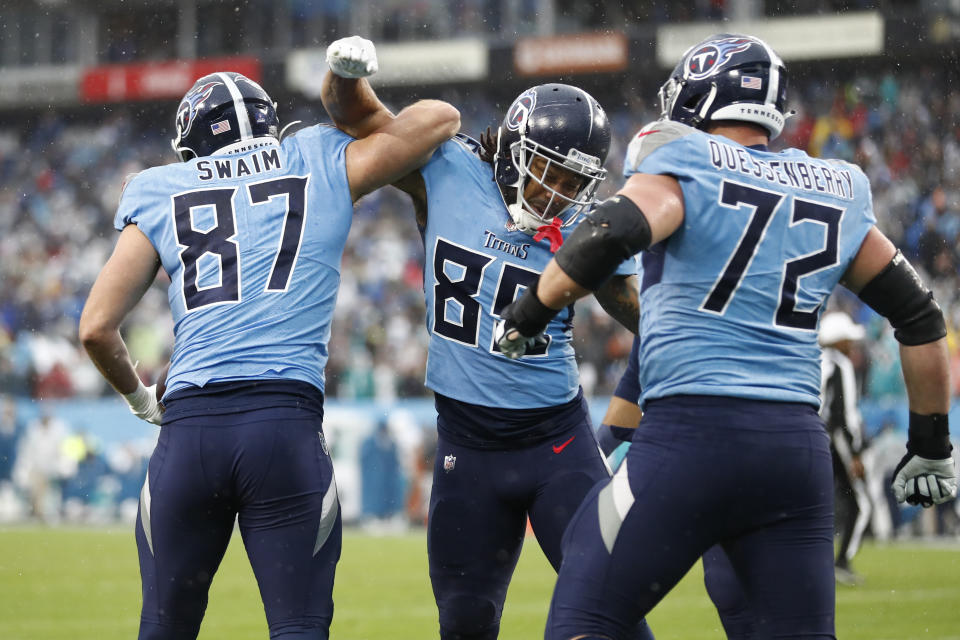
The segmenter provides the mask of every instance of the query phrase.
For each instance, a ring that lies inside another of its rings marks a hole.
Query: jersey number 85
[[[478,347],[482,305],[477,299],[488,266],[495,261],[494,257],[470,249],[438,237],[435,246],[433,264],[435,283],[433,287],[433,316],[432,332],[444,338],[472,347]],[[539,272],[508,263],[504,263],[500,272],[493,299],[491,314],[496,318],[522,292],[521,287],[532,286],[539,276]],[[533,347],[527,350],[525,357],[546,355],[551,340],[550,336],[545,334]],[[493,339],[490,350],[499,354],[500,348]]]

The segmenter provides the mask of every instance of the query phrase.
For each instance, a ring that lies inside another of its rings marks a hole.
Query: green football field
[[[138,571],[132,530],[13,528],[0,530],[0,640],[107,640],[136,638],[140,596]],[[861,587],[838,587],[838,637],[847,640],[960,640],[960,545],[904,544],[881,547],[867,545],[857,559],[857,567],[867,578]],[[436,612],[427,576],[424,533],[379,538],[347,532],[335,590],[336,613],[331,635],[336,640],[386,639],[417,640],[437,638]],[[237,534],[214,581],[210,602],[200,639],[266,639],[268,635],[256,586]],[[541,638],[554,575],[531,537],[528,542],[507,598],[501,635],[505,640]],[[723,638],[718,619],[704,592],[699,564],[648,618],[659,640],[687,640]]]

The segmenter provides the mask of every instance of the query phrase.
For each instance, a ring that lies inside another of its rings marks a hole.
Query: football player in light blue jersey
[[[722,546],[717,544],[707,550],[702,557],[704,585],[708,594],[715,606],[728,640],[756,640],[754,616],[751,612],[739,581]],[[640,337],[635,337],[626,368],[616,388],[603,418],[603,425],[607,426],[600,441],[600,447],[608,457],[625,442],[630,442],[634,431],[640,423],[643,414],[640,406],[639,365]]]
[[[410,106],[360,142],[329,126],[310,126],[283,140],[273,101],[259,85],[238,73],[222,72],[199,78],[178,106],[173,147],[182,162],[144,170],[127,183],[114,221],[121,237],[94,284],[80,319],[79,335],[93,362],[139,417],[162,426],[141,495],[136,532],[143,588],[140,639],[181,639],[197,637],[210,585],[237,520],[262,596],[271,638],[327,639],[333,611],[332,587],[341,547],[341,521],[336,486],[322,428],[324,376],[330,323],[339,284],[340,262],[356,199],[422,166],[436,146],[459,130],[459,112],[447,103],[426,100]],[[170,276],[169,301],[174,321],[175,344],[161,408],[154,390],[140,381],[118,328],[154,279],[160,267]]]
[[[439,611],[440,637],[446,640],[491,640],[497,637],[506,591],[521,549],[528,517],[541,548],[556,569],[561,565],[560,540],[571,515],[594,483],[610,475],[597,446],[580,385],[571,338],[572,306],[555,319],[522,360],[513,361],[500,354],[493,331],[501,310],[535,279],[593,201],[610,143],[610,128],[604,111],[588,93],[570,85],[548,84],[526,90],[512,103],[494,140],[489,134],[478,142],[462,134],[443,144],[425,166],[396,184],[413,197],[417,222],[425,242],[424,285],[430,338],[426,385],[434,391],[438,417],[438,445],[428,522],[428,550],[431,579]],[[344,131],[360,139],[390,115],[364,80],[348,80],[328,74],[321,96],[332,118]],[[633,260],[629,256],[597,293],[598,300],[627,327],[636,331],[638,316]],[[363,59],[373,43],[355,38],[332,45],[328,56]],[[651,638],[645,623],[637,623],[630,637]]]
[[[894,491],[899,501],[930,506],[956,496],[956,477],[948,435],[949,385],[944,320],[940,309],[911,266],[875,226],[868,180],[856,166],[811,158],[794,148],[773,154],[766,145],[783,127],[786,78],[783,62],[767,44],[750,36],[719,34],[689,48],[661,91],[662,119],[640,130],[628,149],[625,187],[598,207],[564,244],[534,287],[504,312],[502,352],[519,356],[561,308],[600,285],[624,258],[643,250],[640,382],[645,413],[615,478],[596,487],[570,523],[546,632],[548,640],[621,638],[660,601],[709,547],[720,543],[743,589],[760,638],[834,638],[833,491],[829,439],[818,415],[820,362],[816,328],[826,299],[839,282],[854,291],[896,328],[911,412],[907,452],[895,472]]]

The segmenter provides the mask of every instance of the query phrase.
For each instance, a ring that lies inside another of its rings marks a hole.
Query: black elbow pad
[[[894,329],[895,338],[902,344],[912,346],[930,343],[946,336],[946,328],[943,314],[931,291],[925,287],[919,276],[902,254],[898,251],[889,264],[863,288],[859,295],[860,299],[878,313],[887,318]]]
[[[651,241],[650,225],[642,211],[627,197],[616,195],[600,203],[591,213],[586,216],[557,252],[555,258],[562,270],[579,285],[595,292],[617,269],[627,259],[648,247]]]

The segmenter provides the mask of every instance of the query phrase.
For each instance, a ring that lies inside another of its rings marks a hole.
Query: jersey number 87
[[[239,250],[234,238],[237,233],[233,201],[237,189],[232,187],[191,191],[173,196],[173,213],[177,243],[182,248],[180,259],[183,265],[182,291],[187,313],[210,304],[240,302]],[[266,287],[267,292],[282,292],[286,290],[299,251],[304,225],[308,176],[289,176],[247,185],[250,203],[255,206],[265,203],[276,197],[285,196],[286,207],[283,230]],[[206,256],[214,256],[218,265],[218,278],[216,284],[203,287],[199,285],[199,262]],[[202,231],[196,227],[192,210],[212,206],[216,224]]]

